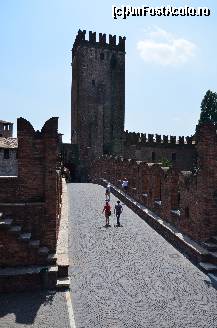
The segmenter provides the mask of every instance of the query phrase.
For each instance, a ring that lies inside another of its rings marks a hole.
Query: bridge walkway
[[[217,292],[209,283],[207,276],[191,263],[180,253],[134,213],[123,204],[124,210],[121,218],[122,228],[114,228],[115,221],[114,214],[111,218],[111,228],[104,228],[105,221],[101,212],[105,198],[105,188],[92,184],[78,184],[74,183],[68,185],[68,189],[70,204],[70,245],[69,249],[71,264],[70,272],[71,280],[71,292],[76,328],[151,328],[198,328],[217,327]],[[112,194],[111,203],[113,209],[117,200]]]

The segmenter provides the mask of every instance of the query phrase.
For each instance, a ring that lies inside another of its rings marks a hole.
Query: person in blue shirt
[[[116,215],[117,221],[117,227],[118,227],[122,226],[120,224],[120,216],[123,211],[123,207],[121,205],[119,200],[118,199],[116,206],[115,204],[114,213]]]

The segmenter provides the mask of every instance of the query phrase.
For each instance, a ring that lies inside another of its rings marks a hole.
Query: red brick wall
[[[17,120],[18,153],[18,167],[19,189],[19,200],[32,201],[42,201],[44,198],[44,169],[46,165],[45,160],[45,151],[44,147],[45,139],[42,132],[35,132],[31,124],[27,121],[21,118]]]
[[[12,217],[14,221],[17,225],[22,225],[22,231],[25,232],[31,232],[34,239],[41,239],[44,224],[45,206],[44,202],[39,203],[35,202],[36,203],[21,203],[17,204],[17,203],[12,204],[6,203],[2,203],[0,204],[1,212],[8,215],[11,219]]]
[[[19,118],[17,122],[18,152],[18,177],[12,178],[0,178],[0,212],[14,219],[13,224],[22,225],[22,232],[31,232],[33,239],[39,239],[42,246],[47,246],[51,252],[55,252],[59,225],[62,188],[60,170],[58,170],[59,165],[58,158],[58,118],[50,118],[44,125],[41,132],[35,131],[30,123],[23,118]],[[16,249],[15,256],[12,260],[8,253],[0,253],[0,264],[9,265],[32,263],[33,260],[29,254],[29,252],[25,253],[23,247],[23,243],[3,230],[2,237],[3,248],[7,250],[7,247],[13,242]],[[5,262],[7,257],[7,263]]]
[[[0,202],[12,202],[17,200],[18,198],[18,196],[19,188],[17,187],[19,183],[19,179],[16,177],[5,177],[1,176],[0,179]]]
[[[217,140],[216,127],[213,125],[204,125],[197,128],[197,143],[196,148],[198,161],[197,166],[197,170],[193,172],[189,171],[178,171],[177,168],[163,168],[156,164],[152,164],[119,158],[109,157],[105,156],[93,163],[91,169],[91,175],[93,179],[104,178],[110,181],[115,185],[119,187],[121,186],[120,180],[126,177],[129,182],[128,194],[155,212],[163,218],[177,227],[184,233],[196,240],[206,240],[217,233]],[[155,201],[160,199],[161,203]]]
[[[198,142],[197,146],[198,162],[198,170],[196,174],[180,176],[181,200],[181,227],[189,232],[190,235],[194,235],[199,239],[207,239],[208,237],[217,233],[217,160],[216,162],[217,154],[217,143],[216,126],[209,124],[197,127],[197,136]],[[186,218],[185,213],[185,208],[189,208],[189,217]]]
[[[26,244],[26,242],[18,240],[15,236],[8,233],[7,231],[1,230],[0,233],[0,259],[1,267],[21,266],[30,265],[35,265],[40,263],[40,259],[38,255],[37,250],[33,249],[29,250],[31,249]]]

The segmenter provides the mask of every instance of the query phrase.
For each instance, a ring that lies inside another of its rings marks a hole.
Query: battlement
[[[107,43],[107,38],[106,34],[100,33],[99,32],[98,38],[98,42],[96,32],[89,31],[89,40],[86,39],[86,30],[81,31],[80,28],[77,35],[78,36],[76,36],[72,51],[73,58],[79,46],[86,46],[100,48],[104,48],[112,50],[121,51],[125,52],[125,43],[126,37],[123,37],[119,36],[119,41],[117,44],[116,39],[116,35],[109,35],[109,39]]]
[[[124,140],[126,145],[146,145],[151,144],[149,145],[157,144],[166,145],[170,144],[177,145],[195,145],[196,142],[192,136],[188,136],[184,137],[185,136],[178,136],[180,137],[173,136],[153,134],[137,133],[126,130],[124,133]]]
[[[217,165],[216,161],[217,151],[217,138],[216,125],[209,124],[198,125],[196,135],[188,138],[168,136],[155,135],[149,134],[146,139],[146,134],[124,132],[125,136],[133,142],[142,142],[153,144],[167,144],[171,143],[170,152],[175,150],[174,144],[191,145],[188,147],[181,147],[174,152],[170,162],[164,161],[164,158],[171,159],[162,151],[168,147],[150,147],[146,147],[146,152],[156,153],[156,149],[158,148],[159,154],[158,159],[155,155],[154,161],[148,156],[146,161],[137,160],[138,156],[133,157],[121,156],[123,157],[106,156],[99,158],[92,163],[91,172],[91,178],[95,181],[108,181],[119,189],[121,188],[123,179],[126,178],[128,183],[127,195],[133,199],[133,205],[137,202],[143,206],[149,209],[171,225],[175,226],[178,230],[196,240],[203,241],[207,240],[216,233],[217,228],[216,217],[217,206],[216,197],[216,179]],[[180,168],[177,165],[177,161],[182,158],[186,161],[188,152],[195,153],[196,160],[192,169]],[[197,142],[194,148],[193,143],[194,139]],[[128,144],[125,148],[130,148]]]

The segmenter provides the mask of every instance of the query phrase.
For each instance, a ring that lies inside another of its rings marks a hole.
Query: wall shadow
[[[14,314],[16,323],[28,325],[32,325],[34,322],[38,311],[42,305],[52,304],[54,296],[55,296],[56,292],[48,291],[38,291],[34,292],[26,292],[3,294],[0,295],[0,327],[1,325],[1,318],[9,314]]]

